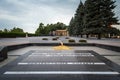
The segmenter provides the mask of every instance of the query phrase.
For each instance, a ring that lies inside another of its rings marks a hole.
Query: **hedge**
[[[48,40],[48,38],[42,38],[42,40]]]
[[[58,40],[58,38],[52,38],[52,40]]]
[[[22,37],[26,37],[26,33],[13,33],[9,32],[7,33],[4,32],[0,33],[0,38],[11,38]],[[34,34],[28,34],[29,37],[33,36],[37,36]]]
[[[71,43],[75,43],[75,40],[73,39],[69,39],[68,42]]]
[[[83,43],[87,43],[87,40],[81,39],[83,40],[79,40],[79,42]]]

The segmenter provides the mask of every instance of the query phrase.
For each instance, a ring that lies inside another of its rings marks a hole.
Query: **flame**
[[[60,46],[52,47],[56,50],[70,50],[71,48],[67,46],[64,46],[62,41],[60,40],[59,40],[61,45]]]

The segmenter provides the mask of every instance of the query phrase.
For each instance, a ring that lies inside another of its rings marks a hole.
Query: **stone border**
[[[0,61],[2,61],[6,59],[7,57],[7,52],[10,51],[22,48],[30,46],[57,46],[61,44],[59,43],[28,43],[24,44],[20,44],[7,46],[1,46],[0,49]],[[94,43],[64,43],[64,45],[69,46],[93,46],[102,48],[115,51],[120,52],[120,47],[116,46],[102,44]]]
[[[13,45],[7,46],[8,51],[10,51],[22,48],[30,46],[32,46],[32,44],[26,43],[27,44],[23,44]]]
[[[110,50],[120,52],[120,47],[116,46],[108,45],[102,44],[98,44],[98,43],[94,45],[97,47],[98,47]]]
[[[7,51],[7,47],[1,46],[0,49],[0,61],[2,61],[8,58],[7,53],[8,49]]]

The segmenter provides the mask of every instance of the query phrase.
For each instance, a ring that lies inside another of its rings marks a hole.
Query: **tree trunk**
[[[86,38],[89,38],[89,34],[86,34]]]
[[[98,37],[98,39],[101,39],[101,34],[99,32]]]
[[[83,35],[81,33],[81,38],[83,38]]]

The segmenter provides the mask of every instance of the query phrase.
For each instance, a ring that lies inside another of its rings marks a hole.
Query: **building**
[[[120,24],[118,25],[111,25],[111,26],[116,28],[120,30]]]
[[[68,31],[66,30],[56,30],[55,33],[56,36],[68,36]]]

